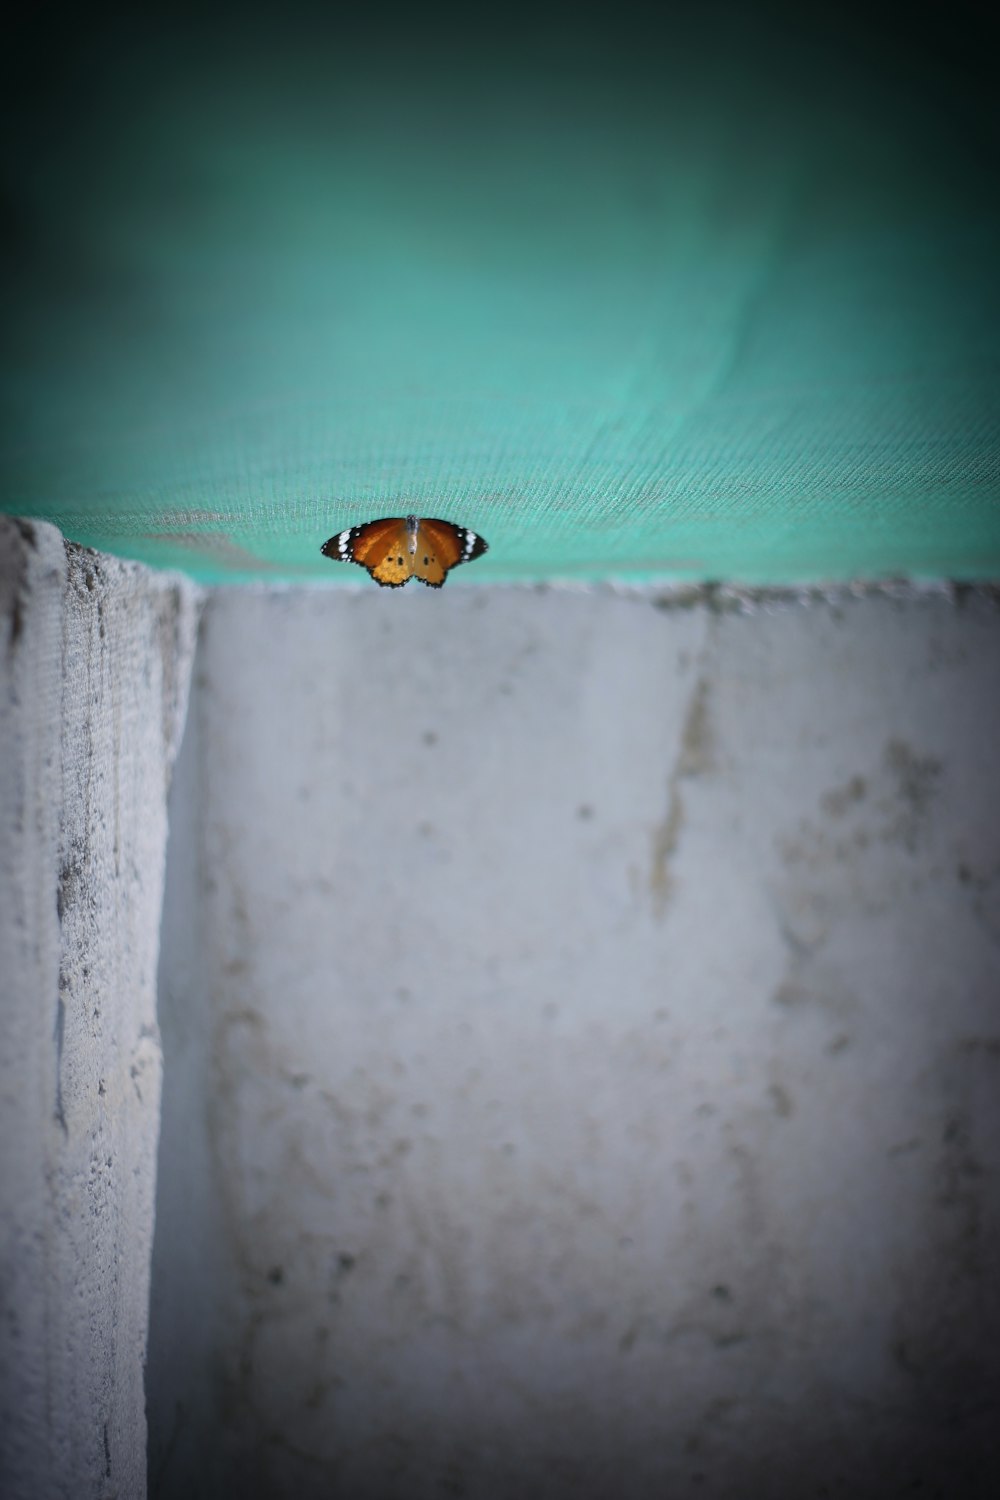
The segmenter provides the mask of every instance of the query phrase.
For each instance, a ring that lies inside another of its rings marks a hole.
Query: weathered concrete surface
[[[4,1308],[0,1328],[0,1491],[7,1500],[143,1496],[146,1486],[144,1374],[161,1066],[155,988],[166,834],[166,791],[184,717],[197,614],[197,593],[187,581],[68,546],[51,526],[0,519],[0,981],[4,1041],[0,1072],[0,1273]]]
[[[1000,1391],[1000,613],[990,595],[907,594],[677,609],[637,596],[451,590],[440,594],[229,592],[209,602],[188,781],[199,804],[171,847],[177,938],[164,952],[166,1084],[157,1256],[151,1352],[153,1490],[160,1496],[324,1497],[775,1497],[993,1493]]]

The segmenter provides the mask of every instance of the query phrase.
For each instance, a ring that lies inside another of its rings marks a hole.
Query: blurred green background
[[[360,581],[359,571],[319,557],[324,538],[357,520],[414,510],[476,527],[492,545],[462,581],[613,577],[784,582],[893,574],[1000,576],[1000,225],[995,81],[985,15],[970,6],[904,23],[869,7],[709,4],[649,11],[352,13],[298,6],[270,10],[22,16],[4,47],[2,509],[55,521],[71,539],[213,580],[255,578]]]

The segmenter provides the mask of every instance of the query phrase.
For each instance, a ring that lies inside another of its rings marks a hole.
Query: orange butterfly
[[[322,554],[335,560],[351,561],[365,567],[375,581],[384,587],[401,587],[414,575],[430,587],[441,588],[451,568],[483,555],[488,548],[485,540],[470,529],[440,519],[420,518],[412,514],[405,517],[382,518],[352,527],[328,539],[321,548]]]

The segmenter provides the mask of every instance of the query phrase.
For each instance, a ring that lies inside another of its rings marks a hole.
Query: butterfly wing
[[[364,567],[381,586],[400,587],[413,575],[413,560],[409,552],[406,522],[404,518],[381,518],[343,531],[327,540],[321,548],[323,555],[338,560],[354,562]]]
[[[413,573],[430,587],[441,588],[451,568],[481,555],[488,549],[484,538],[471,530],[440,519],[421,518],[417,535],[417,547],[412,566]]]

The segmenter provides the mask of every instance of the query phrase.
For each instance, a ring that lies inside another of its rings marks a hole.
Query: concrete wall
[[[151,1486],[155,1496],[718,1495],[991,1494],[999,1474],[995,1417],[1000,1390],[1000,610],[989,592],[887,592],[792,601],[710,594],[689,605],[614,593],[235,591],[212,596],[192,712],[172,793],[171,848],[160,945],[167,788],[182,726],[199,600],[183,581],[67,546],[52,528],[0,521],[0,999],[1,1491],[5,1497],[144,1495],[147,1464],[143,1382],[160,1078],[155,966],[166,1057],[148,1381]]]
[[[182,730],[198,603],[190,583],[66,545],[53,527],[0,519],[0,1006],[4,1025],[0,1067],[0,1413],[0,1491],[6,1500],[144,1496],[146,1489],[144,1374],[161,1066],[155,987],[165,850],[167,782]]]
[[[738,605],[724,594],[672,608],[650,596],[448,589],[440,595],[234,591],[211,598],[169,862],[161,1011],[166,1058],[150,1364],[151,1477],[156,1496],[433,1497],[986,1495],[995,1481],[1000,1362],[1000,611],[990,594],[904,591]]]

